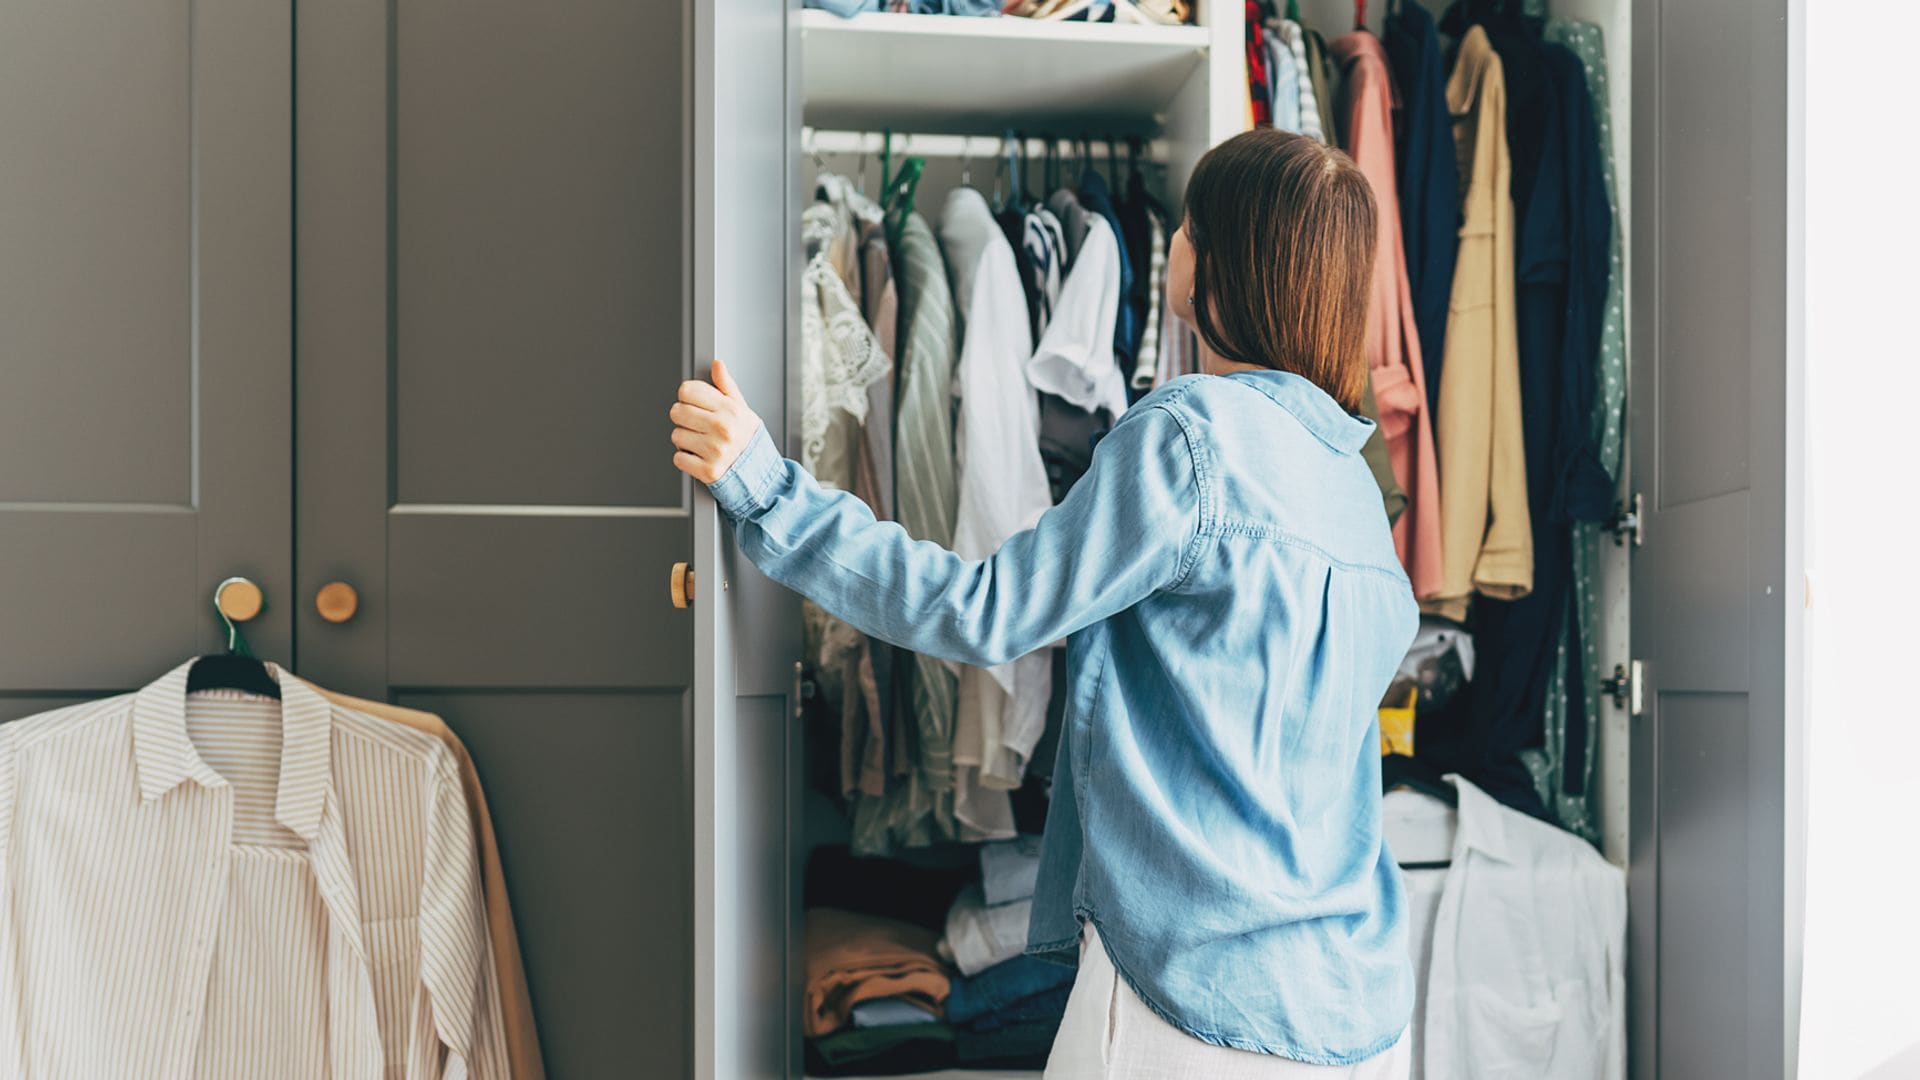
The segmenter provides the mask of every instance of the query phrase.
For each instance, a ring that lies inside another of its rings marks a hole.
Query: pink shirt
[[[1432,426],[1426,403],[1422,357],[1414,317],[1400,229],[1393,136],[1393,91],[1383,46],[1371,32],[1353,31],[1331,42],[1330,49],[1345,71],[1335,104],[1336,118],[1343,126],[1341,143],[1370,182],[1377,205],[1378,235],[1368,339],[1372,384],[1394,475],[1410,501],[1393,530],[1396,551],[1420,599],[1440,593],[1443,580],[1439,477]]]

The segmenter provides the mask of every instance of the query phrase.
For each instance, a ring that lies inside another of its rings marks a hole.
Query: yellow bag
[[[1404,706],[1381,706],[1378,711],[1381,735],[1381,755],[1400,754],[1410,756],[1414,754],[1414,734],[1415,708],[1419,691],[1417,686],[1409,688]]]

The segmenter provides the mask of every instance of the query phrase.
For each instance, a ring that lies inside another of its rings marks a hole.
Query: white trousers
[[[1079,966],[1062,1024],[1050,1054],[1044,1080],[1406,1080],[1410,1073],[1411,1055],[1405,1035],[1390,1049],[1353,1065],[1319,1065],[1217,1046],[1190,1036],[1171,1025],[1150,1009],[1117,973],[1091,924],[1083,924]]]

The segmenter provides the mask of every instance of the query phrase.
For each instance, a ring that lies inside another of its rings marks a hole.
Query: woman
[[[1346,156],[1303,137],[1259,129],[1226,142],[1202,158],[1189,181],[1183,225],[1169,242],[1168,284],[1202,343],[1202,370],[1147,394],[1100,441],[1090,470],[1062,502],[984,561],[968,561],[873,518],[856,497],[820,488],[798,464],[782,459],[719,361],[712,383],[686,382],[672,411],[675,466],[709,485],[745,553],[765,572],[863,631],[911,649],[973,665],[997,665],[1068,636],[1069,700],[1030,931],[1029,952],[1080,964],[1048,1078],[1404,1077],[1412,988],[1398,872],[1383,844],[1376,707],[1417,627],[1417,606],[1395,554],[1379,493],[1359,452],[1374,426],[1357,416],[1367,376],[1363,353],[1376,215],[1366,181]]]

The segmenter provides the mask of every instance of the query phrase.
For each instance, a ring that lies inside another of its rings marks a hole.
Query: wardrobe
[[[739,1078],[800,1076],[798,935],[806,829],[800,774],[800,605],[738,558],[709,498],[670,467],[666,410],[677,383],[722,356],[780,438],[799,411],[795,365],[807,128],[978,136],[977,184],[1002,129],[1136,134],[1159,142],[1169,206],[1199,154],[1245,125],[1241,3],[1203,0],[1195,27],[1071,26],[890,14],[841,21],[788,0],[341,0],[295,5],[213,0],[94,0],[0,7],[0,419],[0,720],[134,689],[189,656],[222,648],[212,588],[234,574],[259,584],[267,604],[244,628],[255,651],[328,688],[439,712],[471,747],[492,804],[550,1075]],[[1606,31],[1629,304],[1629,505],[1639,509],[1607,564],[1605,666],[1620,665],[1619,705],[1600,718],[1605,853],[1630,872],[1630,1055],[1636,1077],[1791,1076],[1797,1032],[1802,733],[1798,203],[1800,6],[1780,0],[1547,0],[1551,12],[1593,20]],[[1353,23],[1354,4],[1311,0],[1302,16],[1330,34]],[[319,610],[320,589],[340,583],[355,603]]]

